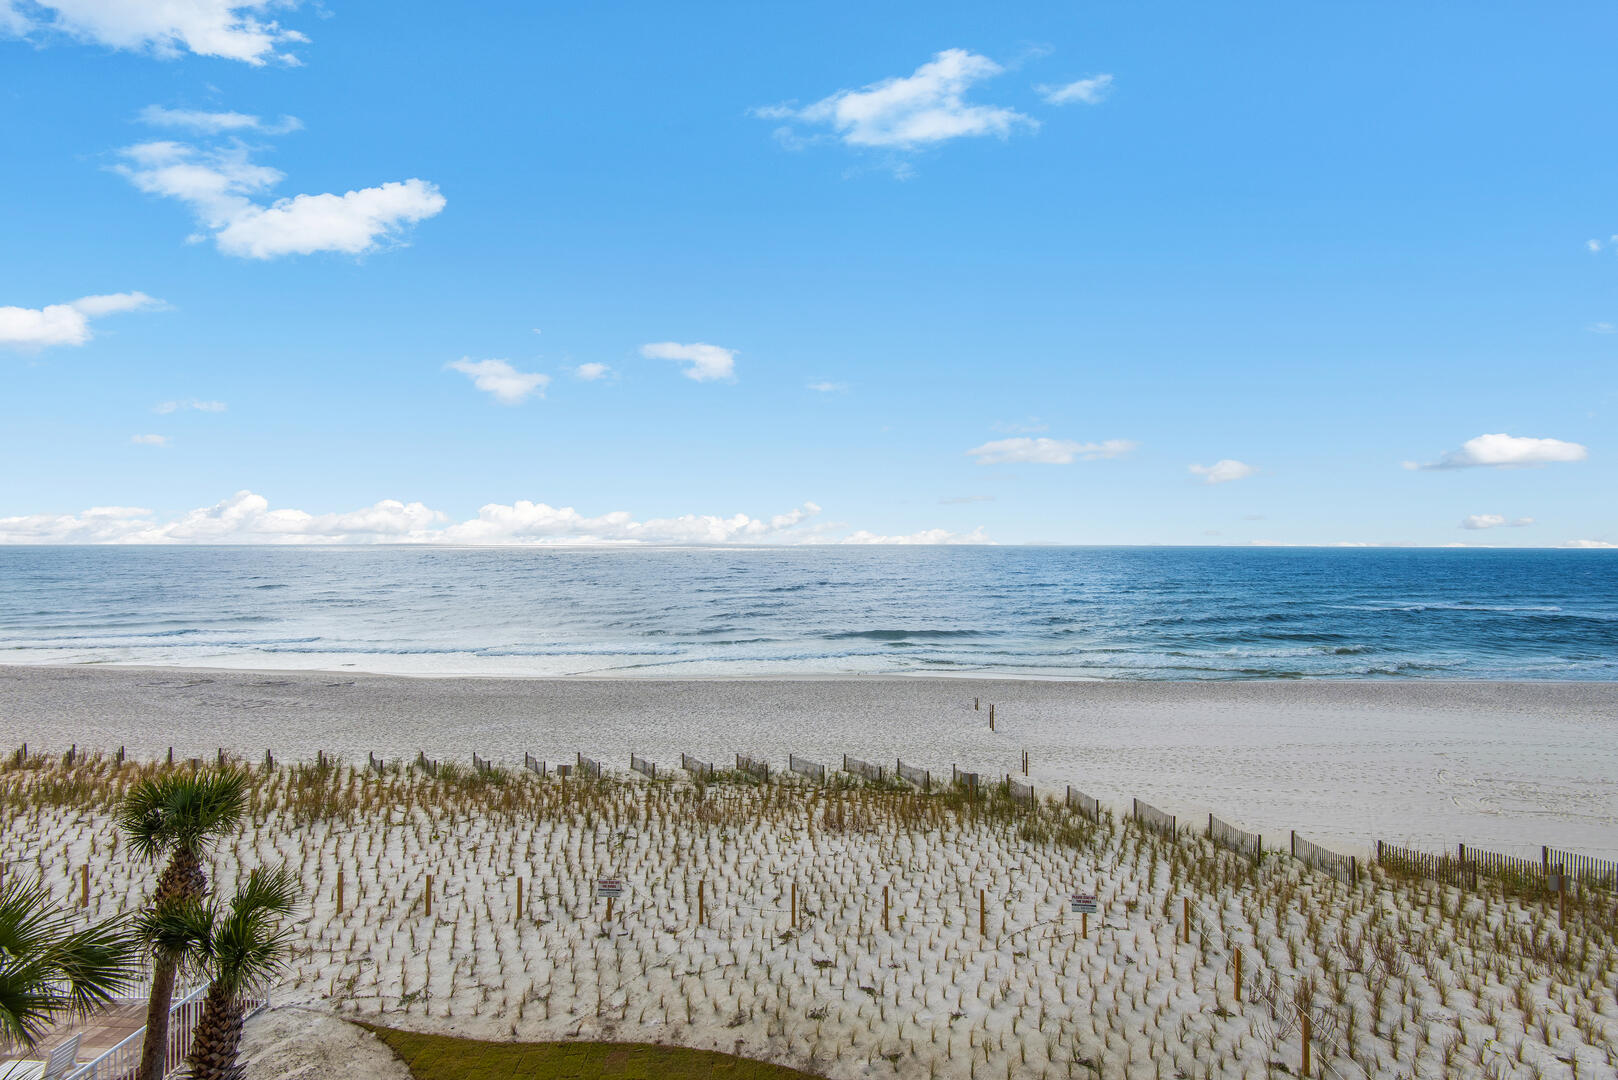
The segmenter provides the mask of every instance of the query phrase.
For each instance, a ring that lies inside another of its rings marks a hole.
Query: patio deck
[[[82,1035],[77,1055],[77,1063],[85,1063],[109,1050],[144,1026],[147,1006],[146,1001],[120,1000],[87,1017],[65,1019],[51,1026],[31,1049],[16,1047],[0,1048],[0,1076],[4,1075],[5,1067],[13,1062],[42,1060],[55,1046],[76,1032]]]

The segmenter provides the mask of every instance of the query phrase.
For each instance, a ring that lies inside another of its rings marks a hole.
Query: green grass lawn
[[[410,1032],[366,1025],[398,1055],[417,1080],[673,1080],[816,1080],[812,1074],[712,1051],[638,1043],[561,1042],[529,1043],[489,1042]]]

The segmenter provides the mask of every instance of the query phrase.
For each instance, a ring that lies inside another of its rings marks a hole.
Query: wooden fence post
[[[991,703],[989,710],[989,728],[992,733],[995,729],[995,705]]]
[[[889,913],[890,909],[889,898],[889,886],[885,884],[883,890],[883,928],[886,933],[889,929]]]
[[[614,897],[608,895],[606,912],[604,921],[609,922],[613,919]]]
[[[980,937],[987,937],[986,922],[986,889],[980,889]]]
[[[1183,898],[1183,933],[1184,943],[1189,944],[1191,936],[1191,905],[1189,895]]]
[[[798,926],[798,886],[795,878],[791,883],[790,911],[791,917],[791,925],[795,930]]]
[[[1234,971],[1234,998],[1239,1005],[1242,1000],[1242,952],[1238,945],[1234,951],[1233,957]]]
[[[516,881],[516,919],[521,920],[523,913],[523,890],[524,880],[520,876]]]
[[[336,893],[336,914],[341,915],[344,909],[344,871],[340,866],[337,870]]]
[[[1301,1026],[1302,1048],[1300,1077],[1306,1078],[1310,1075],[1311,1061],[1312,1020],[1308,1010],[1301,1010]]]
[[[698,926],[705,925],[705,879],[699,880],[697,897],[698,903]]]
[[[425,916],[430,917],[432,913],[432,904],[433,876],[429,873],[426,877],[426,884],[424,892]]]
[[[87,909],[89,905],[89,873],[90,869],[88,864],[81,865],[81,891],[80,906]]]

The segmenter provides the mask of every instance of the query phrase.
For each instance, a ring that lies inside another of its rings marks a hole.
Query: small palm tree
[[[238,826],[246,807],[247,775],[239,769],[221,769],[206,772],[174,773],[141,782],[127,793],[119,808],[118,823],[136,855],[150,860],[167,859],[153,898],[151,911],[203,903],[208,886],[202,860],[209,847]],[[134,1080],[160,1080],[164,1072],[169,1014],[181,955],[153,942],[153,974],[142,1053]]]
[[[142,937],[157,951],[176,957],[182,964],[192,966],[211,980],[187,1057],[191,1080],[238,1080],[243,1072],[237,1061],[243,1026],[244,996],[265,987],[285,965],[294,932],[281,921],[296,908],[300,890],[296,876],[284,867],[273,870],[255,869],[223,911],[217,902],[170,901],[142,915],[136,924]]]
[[[136,944],[124,920],[110,920],[74,932],[72,917],[54,908],[50,895],[40,884],[17,880],[0,887],[0,1046],[15,1045],[31,1046],[52,1021],[64,1015],[82,1015],[110,1001],[114,994],[130,982],[137,957]]]

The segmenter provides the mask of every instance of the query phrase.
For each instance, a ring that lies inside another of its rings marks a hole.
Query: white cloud
[[[944,544],[989,542],[980,528],[964,535],[937,528],[902,536],[883,536],[862,529],[839,539],[825,536],[825,527],[808,524],[822,509],[812,501],[774,516],[688,514],[640,521],[624,510],[588,517],[575,509],[527,501],[482,506],[475,518],[457,522],[421,503],[385,500],[352,512],[316,514],[294,509],[272,509],[265,497],[244,489],[216,504],[161,522],[151,510],[135,507],[95,507],[77,514],[41,514],[0,518],[0,544],[365,544],[374,543],[492,545],[687,545],[841,543],[866,544]]]
[[[1602,248],[1602,242],[1598,239],[1593,238],[1586,241],[1586,247],[1589,252],[1594,253],[1598,253]]]
[[[575,377],[588,381],[596,381],[612,375],[612,370],[607,364],[596,362],[589,362],[577,366],[574,370]]]
[[[734,361],[738,351],[704,343],[683,344],[672,342],[644,344],[640,350],[642,356],[649,359],[664,359],[689,363],[683,372],[688,378],[699,381],[734,380]]]
[[[814,381],[805,385],[807,389],[823,393],[833,393],[846,392],[849,384],[829,381]]]
[[[468,357],[446,364],[446,368],[469,375],[477,389],[491,394],[499,402],[512,405],[520,403],[536,392],[542,398],[551,378],[543,373],[519,373],[507,360],[493,359],[474,361]]]
[[[1502,515],[1494,514],[1475,514],[1466,516],[1461,523],[1462,528],[1470,530],[1481,530],[1502,527],[1522,527],[1535,524],[1534,519],[1530,517],[1521,517],[1513,519],[1509,519]]]
[[[1465,442],[1460,448],[1445,453],[1437,461],[1427,463],[1405,462],[1407,469],[1430,470],[1475,467],[1512,467],[1535,466],[1550,463],[1583,461],[1588,455],[1583,445],[1550,438],[1522,437],[1500,433],[1481,435]]]
[[[257,66],[271,61],[297,65],[297,58],[289,52],[277,52],[279,46],[308,40],[304,35],[263,17],[270,8],[294,6],[282,0],[75,0],[0,0],[0,30],[19,35],[51,31],[115,49],[146,52],[167,60],[185,53],[236,60]]]
[[[168,436],[157,434],[138,434],[131,437],[131,442],[136,445],[159,446],[167,446],[170,441]]]
[[[1218,484],[1242,479],[1254,475],[1257,471],[1256,467],[1233,459],[1222,459],[1210,466],[1193,464],[1188,467],[1190,472],[1203,477],[1206,484]]]
[[[165,307],[164,303],[140,292],[86,296],[68,303],[48,305],[40,309],[0,305],[0,346],[30,351],[50,346],[86,344],[93,336],[89,320],[112,314]]]
[[[127,163],[115,167],[141,191],[178,200],[188,205],[222,253],[257,259],[329,251],[359,256],[385,242],[399,242],[407,226],[438,214],[447,202],[434,184],[415,178],[337,194],[301,194],[265,205],[254,199],[284,179],[280,171],[253,163],[245,146],[202,148],[169,140],[134,145],[122,151]]]
[[[969,533],[963,534],[939,528],[925,530],[903,535],[878,535],[865,530],[860,530],[832,543],[854,545],[939,545],[988,544],[992,543],[985,534],[981,526]]]
[[[1104,73],[1060,85],[1040,85],[1035,88],[1048,104],[1061,105],[1076,102],[1087,104],[1098,104],[1110,95],[1114,79],[1112,75]]]
[[[1580,539],[1566,542],[1560,546],[1564,548],[1581,549],[1618,549],[1618,543],[1592,539]]]
[[[217,112],[189,109],[172,109],[154,104],[145,107],[138,116],[141,121],[152,126],[183,129],[206,135],[215,135],[233,132],[249,131],[267,134],[284,134],[303,129],[302,122],[296,117],[284,115],[274,122],[266,122],[257,116],[230,111]]]
[[[1038,122],[1010,108],[967,103],[964,95],[975,84],[999,74],[1005,69],[990,59],[959,48],[940,52],[910,75],[889,78],[856,90],[843,90],[803,108],[781,105],[754,109],[754,115],[830,129],[839,140],[850,146],[909,150],[955,138],[990,135],[1005,138],[1018,129],[1037,130]],[[789,144],[794,137],[789,127],[782,132]]]
[[[1610,322],[1597,322],[1588,327],[1589,332],[1600,334],[1611,334],[1618,333],[1618,325]]]
[[[1098,443],[1085,443],[1041,437],[1037,438],[1019,437],[988,442],[965,452],[976,458],[978,464],[1036,463],[1043,464],[1069,464],[1078,459],[1088,460],[1116,457],[1135,449],[1136,443],[1126,440],[1108,440]]]
[[[191,410],[214,413],[227,411],[227,403],[216,401],[208,401],[193,399],[183,399],[162,402],[153,407],[153,412],[160,414],[171,414],[178,411]]]

